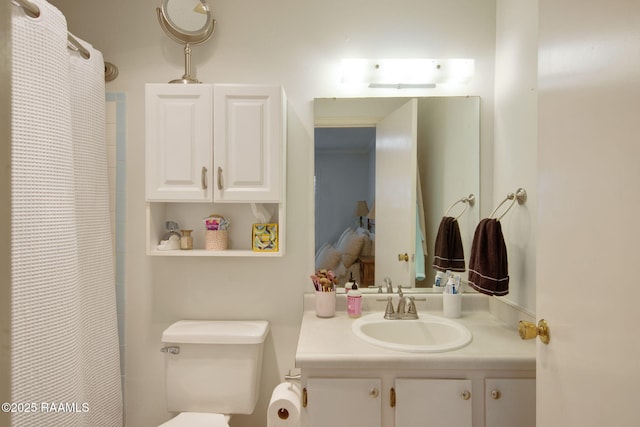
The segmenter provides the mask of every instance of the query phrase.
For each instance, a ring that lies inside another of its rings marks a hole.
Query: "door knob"
[[[409,261],[409,257],[407,253],[403,253],[405,254],[398,254],[398,259],[399,261],[403,261],[407,262]]]
[[[533,323],[525,321],[519,321],[518,331],[520,336],[522,340],[534,339],[537,335],[540,339],[544,344],[548,344],[550,340],[550,332],[547,323],[544,319],[540,319],[537,326]]]

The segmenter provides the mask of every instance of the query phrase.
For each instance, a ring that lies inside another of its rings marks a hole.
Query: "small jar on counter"
[[[183,250],[192,250],[193,248],[193,237],[191,234],[193,230],[181,230],[182,235],[180,239],[180,249]]]
[[[348,316],[352,318],[357,318],[361,316],[362,312],[362,295],[358,288],[357,284],[354,283],[351,290],[348,291],[347,296],[347,308]]]

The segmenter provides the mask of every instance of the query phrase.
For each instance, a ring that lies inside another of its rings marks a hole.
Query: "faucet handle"
[[[392,298],[388,296],[387,300],[387,304],[385,310],[384,318],[389,319],[390,319],[394,318],[395,312],[393,307]]]
[[[409,304],[407,309],[407,313],[411,315],[417,315],[417,310],[414,297],[409,297]]]

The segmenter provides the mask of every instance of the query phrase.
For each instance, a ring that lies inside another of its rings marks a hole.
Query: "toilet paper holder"
[[[289,373],[284,375],[284,380],[287,381],[301,381],[301,373],[293,374],[289,371]]]

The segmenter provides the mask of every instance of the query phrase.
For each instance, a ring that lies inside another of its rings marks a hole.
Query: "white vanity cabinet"
[[[472,427],[472,381],[467,379],[433,379],[399,378],[395,380],[394,392],[395,396],[395,427],[421,427],[428,425],[466,427]]]
[[[303,392],[302,427],[338,425],[340,417],[347,416],[355,421],[359,415],[381,414],[382,427],[531,427],[535,426],[535,410],[536,342],[521,340],[514,324],[514,319],[531,319],[522,311],[509,312],[510,305],[495,310],[502,316],[498,317],[488,311],[493,300],[483,294],[463,294],[463,315],[455,321],[468,329],[473,338],[466,346],[455,350],[440,352],[421,352],[399,351],[368,343],[354,333],[354,320],[346,314],[346,295],[338,296],[336,315],[328,319],[317,317],[315,310],[315,294],[305,294],[303,315],[296,353],[296,367],[300,369],[300,379]],[[383,317],[386,302],[375,293],[362,293],[363,305],[375,316]],[[425,293],[421,309],[434,316],[441,316],[442,295]],[[381,410],[377,405],[368,408],[368,395],[380,395]],[[362,386],[358,389],[356,380],[373,381]],[[339,414],[325,415],[333,408],[339,408]],[[323,422],[327,416],[335,417],[336,422]],[[423,332],[427,335],[435,333],[426,328]],[[379,426],[377,418],[369,426]],[[316,388],[315,384],[321,381],[324,387]],[[389,320],[401,324],[403,320]]]
[[[280,86],[247,85],[215,85],[214,94],[214,201],[219,202],[249,202],[272,203],[280,202],[284,191],[284,146],[281,142],[285,139],[284,112],[285,96]]]
[[[145,187],[147,206],[147,254],[158,256],[283,256],[285,242],[286,180],[286,98],[282,87],[265,85],[191,84],[147,84],[145,88],[145,157]],[[258,252],[252,250],[252,224],[259,222],[254,215],[253,203],[259,204],[272,216],[268,223],[277,223],[278,247],[276,251]],[[205,250],[205,233],[203,219],[212,214],[222,215],[230,219],[229,250]],[[156,249],[165,231],[165,221],[176,221],[181,228],[193,230],[194,250],[177,250],[163,251]]]
[[[306,410],[308,417],[306,426],[311,427],[382,427],[382,404],[381,391],[382,383],[379,378],[309,378],[306,383],[305,391],[308,403]]]
[[[414,427],[437,426],[474,427],[535,427],[535,378],[521,376],[535,373],[514,371],[504,372],[515,377],[489,378],[492,372],[483,370],[423,371],[411,371],[410,375],[394,369],[312,369],[302,369],[303,403],[303,427],[347,426],[378,427]]]
[[[212,159],[212,132],[213,84],[147,84],[145,96],[145,129],[146,133],[145,184],[147,201],[168,201],[199,202],[212,201],[211,181]]]
[[[486,427],[509,427],[513,426],[524,427],[535,427],[536,423],[536,390],[535,379],[531,378],[486,378],[485,383],[485,423]]]

